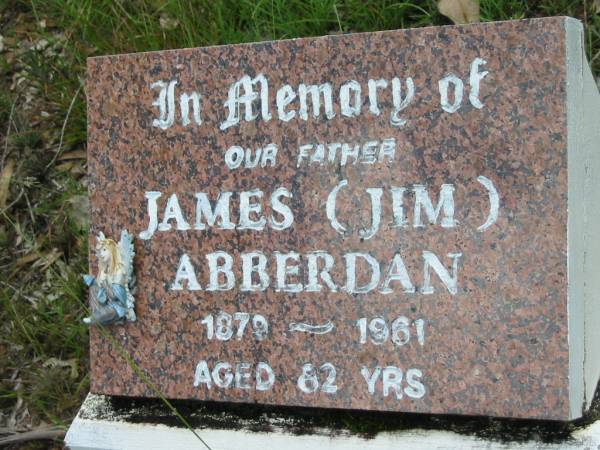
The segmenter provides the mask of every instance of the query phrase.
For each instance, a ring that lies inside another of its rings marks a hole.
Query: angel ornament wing
[[[84,318],[85,324],[107,325],[115,323],[123,323],[136,320],[135,307],[135,279],[133,267],[134,251],[133,236],[123,229],[119,242],[106,238],[102,232],[98,235],[95,250],[95,255],[98,261],[98,272],[97,276],[89,275],[84,275],[84,280],[90,289],[90,299],[91,313],[89,317]]]

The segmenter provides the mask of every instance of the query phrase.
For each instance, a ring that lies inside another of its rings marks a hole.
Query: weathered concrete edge
[[[427,450],[440,449],[459,449],[472,450],[484,448],[491,450],[510,449],[531,449],[542,450],[595,448],[600,445],[600,420],[582,429],[575,430],[569,440],[555,443],[544,443],[533,440],[522,442],[503,442],[480,438],[476,436],[459,434],[451,431],[415,429],[379,433],[371,439],[344,432],[333,434],[328,430],[324,429],[301,435],[288,432],[282,427],[275,425],[268,431],[252,431],[244,428],[232,429],[202,428],[195,431],[213,450],[226,450],[242,448],[249,450],[263,450],[267,448],[285,448],[289,450],[312,448],[328,450],[354,449],[359,450],[376,450],[406,448]],[[132,423],[120,420],[83,418],[81,414],[73,421],[65,439],[66,445],[72,450],[188,450],[192,448],[203,448],[203,446],[191,432],[185,428],[149,423]],[[94,402],[94,395],[89,395],[82,407]]]
[[[566,95],[568,178],[568,206],[567,241],[568,299],[569,380],[569,419],[580,418],[583,412],[585,399],[584,378],[585,339],[584,300],[585,269],[584,258],[585,247],[584,240],[585,228],[584,224],[585,202],[583,184],[584,175],[582,171],[585,160],[581,146],[583,106],[583,91],[582,80],[583,62],[582,55],[583,47],[582,36],[583,30],[582,25],[577,19],[565,18],[565,47]]]
[[[597,121],[600,116],[600,97],[585,55],[583,27],[580,21],[565,17],[566,45],[566,82],[568,169],[568,261],[569,285],[568,289],[569,345],[570,420],[579,418],[590,406],[600,374],[600,356],[598,352],[600,341],[600,328],[595,324],[600,323],[600,278],[597,273],[600,266],[600,232],[597,228],[600,221],[600,128]]]
[[[581,137],[581,145],[585,156],[584,177],[584,222],[585,232],[584,275],[585,279],[584,294],[585,349],[584,360],[584,384],[586,409],[590,407],[600,375],[600,227],[600,95],[585,55],[583,44],[581,50],[583,65],[583,131]],[[580,37],[583,41],[583,29]]]

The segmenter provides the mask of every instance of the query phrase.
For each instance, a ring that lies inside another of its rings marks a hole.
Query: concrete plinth
[[[415,450],[442,449],[535,449],[539,450],[564,449],[600,449],[600,421],[589,420],[577,423],[547,422],[499,419],[389,414],[370,415],[372,424],[366,424],[361,434],[339,424],[352,418],[360,425],[365,413],[337,412],[344,417],[328,412],[332,426],[322,426],[323,417],[314,418],[307,409],[277,411],[269,410],[250,418],[256,411],[243,413],[244,409],[260,408],[253,405],[236,405],[241,414],[198,402],[198,412],[194,414],[185,413],[196,433],[214,450],[262,450],[266,448],[291,450],[313,448],[323,450],[357,450],[410,448]],[[178,424],[166,406],[157,401],[144,401],[89,394],[66,436],[66,444],[70,450],[178,450],[201,449],[205,447],[191,431]],[[390,430],[371,434],[374,420]],[[410,428],[392,430],[391,417],[398,425]]]

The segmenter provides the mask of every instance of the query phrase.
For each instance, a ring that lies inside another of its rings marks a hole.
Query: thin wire
[[[108,331],[105,325],[95,324],[98,330],[115,345],[121,355],[127,362],[134,371],[142,380],[160,399],[171,411],[186,428],[193,433],[196,438],[209,450],[213,450],[202,438],[189,423],[165,397],[160,390],[147,376],[135,362],[120,342],[115,339]],[[88,313],[92,312],[88,308],[86,304],[84,307]]]

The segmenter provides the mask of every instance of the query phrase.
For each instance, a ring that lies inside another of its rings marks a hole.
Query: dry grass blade
[[[39,253],[35,252],[28,254],[17,259],[16,259],[15,263],[16,267],[22,267],[37,260],[41,258],[43,256]]]
[[[76,379],[78,376],[78,364],[76,359],[74,358],[65,361],[57,358],[52,357],[45,361],[43,365],[45,367],[59,367],[70,368],[70,374],[71,378]]]
[[[7,430],[7,434],[10,433],[9,436],[0,437],[0,446],[35,440],[54,440],[63,438],[65,434],[65,430],[57,427],[52,427],[48,428],[40,428],[25,432],[18,433]]]
[[[4,168],[5,160],[8,154],[9,137],[13,119],[13,116],[18,98],[18,96],[16,96],[12,104],[9,116],[7,129],[5,137],[5,142],[4,149],[2,155],[0,159],[0,170]]]
[[[67,152],[61,155],[57,160],[60,161],[72,160],[83,159],[85,160],[87,158],[87,154],[85,150],[75,150],[77,151],[73,151]]]
[[[0,173],[0,209],[4,209],[6,206],[9,194],[10,183],[14,170],[14,161],[8,160]]]
[[[440,0],[438,3],[438,9],[441,14],[451,19],[456,24],[474,23],[480,21],[479,8],[479,2],[476,0]]]
[[[34,263],[32,267],[41,267],[42,269],[46,269],[59,259],[63,254],[55,248],[51,250],[43,253],[37,252],[33,252],[19,258],[15,262],[16,267],[22,267],[30,263]]]
[[[83,87],[81,83],[77,90],[73,96],[69,107],[62,126],[59,145],[57,150],[51,161],[47,164],[46,169],[53,165],[58,157],[60,157],[62,151],[62,147],[66,126],[77,97]]]

